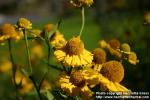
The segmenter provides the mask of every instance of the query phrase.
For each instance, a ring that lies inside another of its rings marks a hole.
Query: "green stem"
[[[83,6],[81,11],[82,19],[82,24],[79,35],[81,38],[81,34],[82,35],[85,23],[85,13],[84,8]]]
[[[16,80],[15,79],[16,67],[13,57],[12,49],[11,44],[11,39],[8,39],[8,46],[10,58],[12,65],[12,70],[13,78],[13,82],[15,87],[16,93],[16,98],[17,96],[17,91],[18,93],[17,88]]]
[[[28,59],[28,65],[31,73],[32,75],[32,67],[31,62],[31,58],[29,50],[29,46],[27,36],[25,29],[23,30],[25,42],[26,46],[26,48]]]
[[[41,94],[40,95],[40,90],[33,77],[31,76],[29,76],[29,77],[33,84],[36,90],[40,100],[43,100]]]

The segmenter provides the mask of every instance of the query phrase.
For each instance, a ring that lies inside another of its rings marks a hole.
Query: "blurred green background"
[[[85,27],[83,33],[82,38],[85,44],[85,46],[88,50],[92,50],[98,46],[98,41],[104,39],[108,39],[117,38],[123,43],[125,42],[130,44],[133,52],[135,51],[140,62],[136,65],[132,65],[127,63],[124,64],[125,70],[125,77],[122,84],[133,91],[150,91],[150,66],[149,68],[150,62],[150,25],[144,25],[144,13],[150,11],[150,0],[93,0],[95,1],[94,5],[90,8],[86,8],[85,17],[86,17],[85,22]],[[0,0],[0,24],[7,22],[16,23],[18,18],[23,17],[30,19],[33,23],[33,27],[36,28],[42,29],[45,24],[51,23],[56,24],[61,17],[62,21],[60,26],[60,30],[64,35],[66,39],[68,39],[75,35],[79,33],[81,25],[81,17],[80,10],[72,8],[68,3],[67,0],[4,0],[6,1]],[[8,74],[0,73],[0,99],[5,100],[13,98],[13,91],[12,87],[13,87],[11,78]],[[23,42],[17,43],[17,45],[13,46],[14,55],[19,56],[15,58],[15,62],[18,62],[21,66],[22,64],[27,65],[24,61],[26,54],[21,53],[26,51],[19,49],[23,46]],[[38,81],[42,78],[41,77],[46,69],[46,66],[39,62],[37,65],[37,68],[35,68],[35,76]],[[7,44],[7,42],[5,46],[0,46],[0,60],[9,57]],[[51,82],[55,80],[56,76],[59,72],[51,68],[48,76],[47,77]]]

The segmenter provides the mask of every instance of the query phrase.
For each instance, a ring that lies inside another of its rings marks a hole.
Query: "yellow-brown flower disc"
[[[85,83],[84,77],[83,76],[81,72],[79,71],[75,71],[71,73],[70,80],[73,84],[79,87],[82,87]]]
[[[126,52],[130,52],[131,50],[130,46],[128,45],[130,44],[124,43],[121,45],[121,50],[125,51]]]
[[[117,83],[121,82],[124,77],[124,70],[123,66],[120,62],[116,61],[111,61],[104,63],[102,66],[102,68],[100,72],[103,76],[107,77],[110,81],[117,82],[119,82]]]
[[[106,62],[106,53],[103,49],[99,48],[97,48],[92,51],[93,55],[93,62],[97,64],[101,64],[105,62]]]
[[[108,43],[111,47],[112,48],[116,50],[116,49],[120,48],[120,41],[116,39],[113,39],[108,42]]]
[[[72,55],[77,55],[81,53],[84,49],[84,45],[82,41],[81,41],[79,37],[74,37],[68,41],[65,47],[65,50],[67,54]]]

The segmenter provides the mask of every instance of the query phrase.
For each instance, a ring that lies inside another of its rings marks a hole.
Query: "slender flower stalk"
[[[8,46],[10,58],[12,65],[12,69],[13,81],[15,88],[16,94],[16,98],[17,96],[17,85],[15,80],[16,66],[14,61],[12,52],[11,39],[8,39]]]
[[[29,76],[29,77],[33,84],[37,92],[38,96],[40,100],[43,100],[41,94],[40,95],[40,90],[33,77],[34,76]]]
[[[81,34],[82,35],[85,23],[85,13],[84,8],[83,6],[81,11],[82,19],[82,24],[79,35],[81,38]]]
[[[31,58],[29,50],[29,46],[27,36],[25,29],[23,30],[25,42],[26,46],[26,48],[28,59],[28,64],[30,71],[31,75],[32,73],[32,67],[31,62]]]

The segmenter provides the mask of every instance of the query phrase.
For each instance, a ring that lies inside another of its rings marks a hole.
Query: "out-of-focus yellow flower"
[[[53,24],[48,24],[46,25],[45,25],[41,33],[41,36],[44,37],[45,37],[46,32],[48,32],[53,31],[51,30],[55,27],[54,26]]]
[[[0,61],[0,72],[4,73],[10,71],[12,67],[12,63],[8,60],[4,59],[1,63]]]
[[[149,25],[150,21],[150,12],[146,12],[144,15],[144,20],[146,24],[148,23]]]
[[[123,86],[119,84],[122,80],[124,76],[124,70],[123,66],[120,62],[116,61],[111,61],[104,63],[100,72],[99,77],[100,84],[106,88],[110,91],[117,91],[124,92],[131,91],[129,90]]]
[[[99,40],[99,44],[101,48],[107,48],[108,45],[106,41],[105,40],[101,40],[100,42]]]
[[[11,38],[17,36],[17,31],[16,31],[14,26],[11,24],[5,24],[1,26],[0,31],[1,32],[3,37],[5,37],[5,39]]]
[[[31,58],[34,59],[40,59],[44,57],[44,50],[41,44],[34,42],[30,50],[31,54]]]
[[[59,50],[56,50],[54,53],[54,54],[59,62],[60,62],[66,66],[69,66],[76,67],[84,65],[91,64],[92,60],[93,60],[93,56],[90,52],[85,49],[84,50],[84,45],[82,41],[81,41],[79,37],[74,37],[70,39],[65,46],[65,47]]]
[[[130,54],[128,56],[128,60],[131,64],[136,65],[139,61],[137,58],[137,56],[135,52],[130,52]]]
[[[125,52],[131,52],[131,49],[129,44],[125,43],[121,44],[121,50]]]
[[[32,90],[33,86],[32,83],[30,83],[29,79],[18,70],[20,69],[18,69],[15,74],[15,81],[17,85],[21,85],[20,89],[19,87],[19,92],[22,94],[24,94]]]
[[[99,76],[97,72],[97,74],[93,72],[95,70],[90,69],[92,70],[73,71],[70,76],[69,76],[65,74],[62,75],[59,80],[59,84],[62,90],[66,92],[68,94],[72,96],[76,96],[80,94],[82,95],[83,99],[86,99],[91,97],[93,93],[88,86],[96,86],[94,85],[98,84]]]
[[[45,24],[43,31],[48,32],[50,32],[54,27],[54,25],[52,24],[47,24],[46,26]]]
[[[58,32],[60,31],[58,31],[52,35],[50,39],[50,43],[54,49],[60,49],[64,47],[66,45],[67,41],[65,40],[63,35]]]
[[[17,23],[18,27],[21,28],[28,29],[32,29],[32,24],[28,19],[24,18],[19,18],[18,22]]]
[[[93,4],[93,0],[70,0],[70,3],[75,7],[88,6],[89,7]]]
[[[48,90],[52,88],[50,84],[47,80],[43,80],[42,84],[40,88],[43,90]]]
[[[122,57],[122,53],[120,51],[120,43],[117,39],[113,39],[111,40],[108,42],[107,42],[103,40],[99,42],[100,46],[100,47],[105,48],[110,52],[110,54],[115,56],[120,59]]]
[[[32,30],[31,30],[33,34],[31,34],[35,37],[41,36],[40,35],[42,31],[38,29],[34,29]]]

